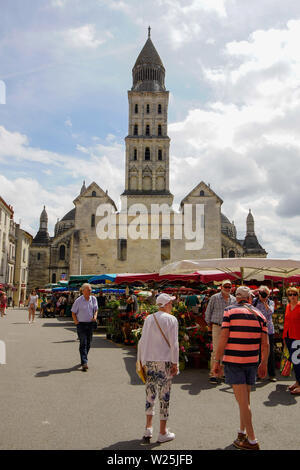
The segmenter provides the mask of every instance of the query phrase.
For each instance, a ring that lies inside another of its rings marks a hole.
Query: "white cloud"
[[[124,178],[125,164],[124,157],[125,153],[124,146],[108,135],[107,146],[99,143],[88,147],[77,144],[77,150],[84,154],[84,158],[48,151],[30,146],[28,136],[15,132],[11,132],[0,125],[0,163],[17,162],[21,164],[38,163],[46,166],[40,171],[49,177],[57,175],[65,180],[66,184],[62,186],[58,184],[54,191],[45,189],[43,185],[33,177],[17,178],[13,181],[9,180],[3,176],[0,182],[1,194],[7,201],[13,201],[13,205],[18,208],[18,214],[27,214],[26,219],[31,227],[38,220],[40,212],[40,206],[46,204],[49,208],[49,212],[52,217],[49,221],[53,224],[57,217],[60,217],[72,207],[72,202],[80,188],[72,181],[85,179],[88,185],[95,180],[104,190],[108,189],[109,195],[117,202],[120,194],[124,188]],[[26,204],[22,206],[25,194]]]
[[[97,33],[96,28],[94,24],[87,24],[76,28],[71,28],[63,32],[63,36],[66,43],[75,48],[86,48],[95,49],[104,44],[108,39],[112,38],[112,32],[104,31],[101,38]]]

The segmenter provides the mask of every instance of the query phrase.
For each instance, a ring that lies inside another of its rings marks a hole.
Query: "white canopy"
[[[284,259],[256,258],[221,258],[217,259],[182,260],[177,262],[171,263],[163,267],[160,271],[160,275],[169,274],[184,274],[193,273],[197,271],[213,270],[217,270],[221,272],[230,273],[239,272],[241,273],[240,278],[243,280],[249,279],[264,280],[264,276],[274,276],[284,278],[300,274],[300,260]]]

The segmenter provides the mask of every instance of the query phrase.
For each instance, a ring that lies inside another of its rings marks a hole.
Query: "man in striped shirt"
[[[227,307],[224,312],[222,327],[219,343],[215,358],[215,362],[213,370],[216,375],[220,373],[222,361],[225,366],[225,375],[226,383],[230,384],[233,388],[234,394],[239,406],[240,416],[240,428],[237,439],[233,442],[234,446],[240,449],[255,450],[259,450],[259,445],[254,433],[250,404],[250,396],[251,386],[254,385],[257,373],[260,378],[264,378],[267,373],[267,366],[269,350],[268,333],[266,320],[262,313],[257,309],[251,306],[251,290],[246,286],[242,286],[236,289],[236,298],[237,304]],[[259,352],[261,346],[261,361],[259,365]]]

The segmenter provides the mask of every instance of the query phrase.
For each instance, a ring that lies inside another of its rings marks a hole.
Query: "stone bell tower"
[[[168,107],[169,93],[165,87],[165,68],[152,42],[149,27],[148,32],[148,38],[136,61],[132,71],[133,85],[128,93],[129,109],[129,124],[128,135],[125,139],[126,147],[126,161],[125,190],[121,196],[127,196],[128,207],[134,203],[142,203],[148,205],[152,203],[167,203],[172,206],[173,197],[169,190],[169,153],[170,139],[168,135]]]

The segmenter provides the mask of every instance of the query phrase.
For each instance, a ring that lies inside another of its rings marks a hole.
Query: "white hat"
[[[156,304],[162,307],[164,306],[171,301],[176,299],[176,297],[175,296],[171,296],[165,293],[163,293],[159,295],[158,296],[156,299]]]
[[[222,285],[223,286],[228,284],[232,285],[232,282],[230,280],[226,279],[227,280],[223,280]]]

